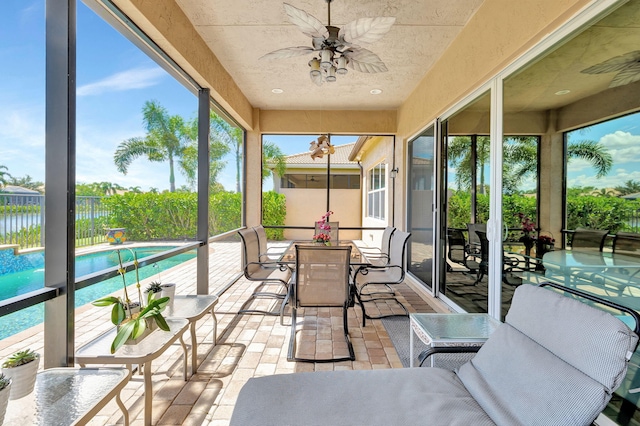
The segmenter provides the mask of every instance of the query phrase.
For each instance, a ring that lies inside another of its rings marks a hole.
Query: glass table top
[[[449,342],[462,341],[466,342],[485,341],[495,330],[501,323],[497,320],[487,314],[468,314],[411,314],[410,316],[412,323],[420,327],[423,332],[427,334],[434,343],[446,341]]]

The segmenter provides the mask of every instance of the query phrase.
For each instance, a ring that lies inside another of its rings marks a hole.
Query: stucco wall
[[[286,207],[287,211],[286,222],[287,226],[299,226],[312,227],[316,221],[320,220],[322,216],[326,211],[326,189],[292,189],[284,188],[279,191],[286,196]],[[339,222],[341,227],[359,227],[361,213],[360,196],[361,190],[345,189],[332,189],[330,203],[334,213],[329,220]],[[285,239],[300,240],[310,239],[314,232],[313,230],[286,230],[284,234]],[[353,231],[339,230],[339,239],[361,239],[361,231]]]

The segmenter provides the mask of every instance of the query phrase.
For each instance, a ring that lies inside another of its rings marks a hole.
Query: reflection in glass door
[[[408,146],[410,186],[408,196],[408,218],[409,230],[412,235],[408,247],[409,271],[422,281],[426,287],[432,290],[432,278],[434,243],[433,221],[434,201],[434,161],[435,157],[434,128],[430,127],[414,140],[410,141]]]
[[[439,200],[440,210],[440,239],[443,250],[443,264],[439,269],[439,295],[448,303],[466,312],[487,313],[490,288],[489,281],[489,266],[490,262],[489,243],[486,224],[489,220],[489,199],[490,153],[489,122],[490,100],[489,91],[441,123],[441,142],[443,155],[442,168],[441,196]]]

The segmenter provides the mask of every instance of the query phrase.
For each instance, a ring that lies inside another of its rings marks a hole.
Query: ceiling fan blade
[[[611,82],[609,86],[611,88],[621,86],[635,82],[640,80],[640,63],[636,62],[627,65],[627,67],[617,74]]]
[[[377,17],[375,18],[361,18],[346,24],[339,32],[339,38],[345,40],[346,42],[355,44],[362,43],[372,43],[377,41],[383,37],[388,32],[395,21],[396,17]]]
[[[379,73],[388,71],[387,67],[377,55],[369,50],[360,48],[361,49],[348,50],[344,52],[344,56],[346,56],[348,60],[347,65],[354,70],[365,73]]]
[[[313,48],[304,46],[300,46],[296,47],[292,47],[280,49],[266,54],[258,59],[264,59],[268,60],[275,59],[282,59],[300,56],[313,52],[314,50]]]
[[[636,50],[607,60],[600,63],[587,68],[581,71],[582,73],[591,74],[600,74],[618,71],[621,71],[626,68],[629,64],[640,60],[640,50]]]
[[[285,3],[283,5],[291,23],[295,25],[306,35],[313,38],[319,37],[324,38],[328,38],[328,32],[325,26],[316,18],[302,10]]]

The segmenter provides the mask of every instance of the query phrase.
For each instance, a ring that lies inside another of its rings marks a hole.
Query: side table
[[[190,331],[192,346],[192,350],[191,375],[195,374],[199,366],[197,359],[197,349],[198,343],[196,337],[196,322],[201,319],[210,311],[213,319],[213,344],[205,356],[206,357],[216,345],[217,337],[217,319],[214,311],[214,307],[218,302],[218,297],[214,295],[177,295],[173,297],[173,302],[165,308],[164,315],[166,317],[186,318],[190,324]]]
[[[454,353],[477,352],[480,348],[501,322],[486,314],[463,313],[459,314],[421,314],[411,313],[410,318],[410,367],[414,366],[413,352],[414,348],[414,332],[424,344],[432,346],[427,351],[422,362],[435,353]]]
[[[129,380],[130,372],[123,368],[52,368],[41,371],[37,374],[35,388],[32,394],[9,403],[4,423],[8,425],[54,425],[58,426],[77,425],[85,425],[114,397],[123,414],[124,425],[129,426],[128,412],[120,398],[120,392]]]
[[[112,355],[110,351],[111,344],[116,334],[115,327],[76,350],[76,362],[82,366],[89,364],[124,364],[131,370],[132,364],[144,365],[144,426],[151,426],[152,404],[152,394],[151,365],[153,360],[157,358],[179,339],[184,353],[183,375],[186,382],[187,378],[187,349],[182,337],[189,324],[188,320],[181,318],[167,318],[166,322],[171,330],[167,331],[156,329],[137,344],[125,344]]]

